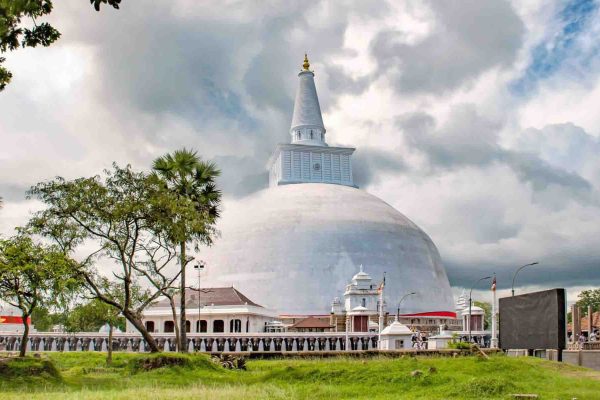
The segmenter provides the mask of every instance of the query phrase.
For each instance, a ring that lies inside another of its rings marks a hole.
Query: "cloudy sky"
[[[500,289],[509,288],[512,272],[520,265],[534,261],[542,263],[520,274],[521,289],[567,287],[572,298],[581,289],[600,285],[600,41],[600,6],[596,1],[466,1],[315,2],[165,0],[149,3],[124,0],[121,11],[105,8],[99,13],[82,0],[57,1],[50,21],[62,32],[62,38],[50,48],[21,50],[7,55],[7,66],[14,72],[14,80],[0,96],[0,194],[6,201],[0,216],[0,233],[8,234],[40,205],[23,198],[28,186],[57,175],[71,177],[96,174],[114,161],[146,169],[155,157],[184,146],[197,149],[204,158],[216,161],[224,172],[220,182],[228,205],[267,185],[266,161],[275,144],[287,141],[299,67],[305,50],[310,54],[330,144],[355,145],[355,177],[362,188],[382,198],[420,225],[436,242],[456,291],[488,273],[497,272]]]

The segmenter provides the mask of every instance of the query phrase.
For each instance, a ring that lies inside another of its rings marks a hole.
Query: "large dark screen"
[[[554,289],[499,299],[499,330],[500,348],[505,349],[564,349],[566,324],[565,293],[565,289]]]

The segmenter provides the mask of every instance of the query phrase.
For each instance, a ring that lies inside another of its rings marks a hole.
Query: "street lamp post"
[[[201,304],[200,300],[201,290],[201,271],[205,269],[205,265],[201,262],[193,266],[198,272],[198,320],[197,333],[201,333],[201,320],[200,316],[201,310]]]
[[[540,263],[538,262],[534,262],[522,266],[518,268],[513,277],[511,290],[513,298],[515,294],[514,287],[515,280],[519,272],[526,267],[536,265]]]
[[[399,321],[400,308],[401,304],[405,298],[411,295],[415,295],[418,293],[414,292],[413,292],[405,294],[400,300],[399,299],[398,305],[396,317],[396,320]]]
[[[481,278],[474,283],[470,290],[469,301],[469,313],[468,322],[469,342],[473,341],[472,340],[472,333],[471,335],[472,329],[472,323],[471,325],[472,319],[472,291],[475,286],[481,281],[491,279],[491,276],[489,276]]]

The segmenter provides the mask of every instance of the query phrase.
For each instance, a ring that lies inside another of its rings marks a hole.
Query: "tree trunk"
[[[121,312],[125,318],[134,325],[135,328],[139,331],[146,343],[149,348],[151,353],[156,353],[161,352],[157,345],[155,340],[145,327],[140,319],[136,317],[134,313],[129,310],[125,310]]]
[[[176,341],[175,339],[178,349],[180,349],[181,348],[179,324],[177,322],[177,317],[174,299],[175,298],[171,297],[169,299],[173,318]]]
[[[113,326],[111,322],[108,322],[109,326],[108,344],[107,349],[107,366],[111,366],[112,362],[113,342]]]
[[[179,351],[183,353],[187,353],[187,346],[186,323],[186,309],[185,305],[186,301],[186,273],[185,275],[186,259],[185,242],[180,242],[180,265],[181,269],[180,292],[180,342]]]
[[[25,357],[26,353],[28,339],[29,331],[28,315],[26,314],[22,314],[22,322],[24,326],[24,330],[21,342],[20,349],[19,357]]]

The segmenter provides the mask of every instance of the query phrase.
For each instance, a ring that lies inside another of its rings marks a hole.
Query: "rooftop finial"
[[[303,70],[308,71],[310,66],[309,59],[308,61],[307,53],[305,53],[305,56],[303,66],[302,64]]]

